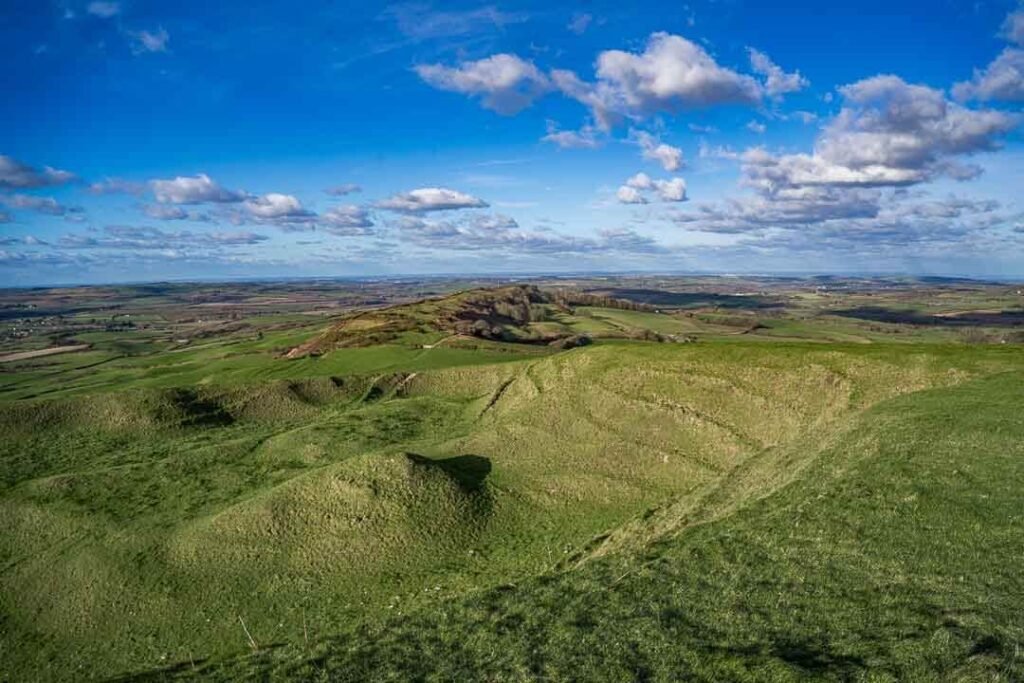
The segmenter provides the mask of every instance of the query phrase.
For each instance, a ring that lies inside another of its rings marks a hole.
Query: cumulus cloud
[[[791,229],[836,220],[846,221],[875,218],[880,211],[881,193],[877,190],[817,187],[790,190],[771,196],[758,196],[733,199],[716,204],[703,204],[694,211],[674,215],[673,220],[679,224],[693,230],[725,234],[742,233],[773,228]]]
[[[675,177],[668,180],[655,180],[654,185],[660,199],[666,202],[682,202],[687,200],[687,187],[683,178]]]
[[[489,205],[479,198],[457,191],[445,188],[421,188],[394,195],[377,203],[377,207],[386,210],[409,213],[422,213],[436,211],[475,208],[485,208]]]
[[[745,126],[747,130],[756,134],[762,134],[766,132],[767,126],[763,123],[755,120],[751,120]]]
[[[343,205],[334,207],[323,213],[318,220],[318,225],[328,233],[338,236],[362,236],[372,234],[373,222],[364,208],[354,205]]]
[[[983,70],[975,69],[972,80],[956,84],[953,89],[954,96],[961,100],[970,100],[991,101],[995,100],[1012,101],[1024,101],[1024,50],[1015,48],[1007,48]]]
[[[628,185],[624,185],[619,187],[616,193],[616,198],[620,203],[629,204],[646,204],[647,201],[638,189]]]
[[[1024,50],[1008,46],[985,69],[975,69],[971,80],[955,84],[953,94],[959,100],[1002,101],[1024,101]],[[1024,48],[1024,8],[1009,14],[1004,21],[1000,34],[1005,40]]]
[[[867,187],[912,185],[943,175],[959,179],[976,176],[980,169],[959,162],[959,157],[998,148],[1001,138],[1017,125],[1016,118],[1005,113],[991,110],[972,110],[947,100],[942,92],[925,86],[908,84],[896,76],[875,76],[841,88],[845,106],[825,127],[816,142],[813,154],[774,155],[760,148],[749,150],[742,158],[745,183],[766,194],[802,187],[827,186]]]
[[[631,204],[644,204],[649,202],[646,193],[653,191],[662,202],[681,202],[686,201],[687,197],[686,193],[687,189],[684,179],[677,177],[667,180],[653,179],[645,173],[640,172],[628,179],[616,192],[616,197],[620,203]]]
[[[269,193],[263,195],[246,199],[243,204],[244,209],[253,219],[270,222],[310,222],[317,214],[305,208],[295,196],[281,193]]]
[[[128,31],[126,32],[129,38],[132,51],[136,54],[153,53],[166,52],[170,37],[169,33],[164,28],[160,27],[152,31],[148,30]]]
[[[362,191],[362,187],[360,185],[352,183],[345,183],[330,187],[324,190],[326,193],[333,196],[343,196],[355,193],[358,193]]]
[[[554,144],[563,149],[594,149],[600,147],[601,142],[598,138],[598,130],[593,126],[585,125],[578,131],[559,130],[556,123],[552,121],[547,121],[547,134],[540,140]]]
[[[116,2],[97,0],[88,4],[86,10],[88,14],[102,18],[111,18],[120,14],[121,10],[120,4]]]
[[[200,174],[196,176],[179,176],[172,179],[163,179],[151,180],[150,185],[156,198],[160,203],[185,204],[214,203],[235,203],[244,201],[247,196],[244,192],[234,191],[225,189],[205,174]]]
[[[681,149],[662,142],[647,132],[633,130],[630,134],[631,138],[641,147],[643,159],[659,162],[668,173],[678,171],[683,165],[683,153]]]
[[[455,67],[448,67],[440,64],[418,65],[413,69],[428,84],[439,89],[481,98],[483,106],[504,115],[514,114],[528,106],[538,97],[550,89],[550,82],[533,63],[511,54],[497,54],[480,60],[464,62]]]
[[[612,126],[620,116],[641,117],[661,112],[677,112],[685,109],[726,104],[756,104],[762,97],[761,87],[753,78],[719,65],[702,47],[680,36],[661,32],[651,36],[643,52],[638,54],[619,50],[604,51],[597,57],[596,82],[586,83],[570,71],[557,70],[550,73],[555,85],[566,95],[577,100],[591,108],[596,120],[604,127]]]
[[[76,176],[72,173],[47,166],[41,169],[36,168],[5,155],[0,155],[0,188],[23,189],[31,189],[65,184],[75,180]]]
[[[763,90],[767,96],[777,99],[786,94],[799,91],[809,86],[809,81],[798,72],[786,73],[764,53],[752,48],[748,48],[749,57],[752,70],[764,77]]]

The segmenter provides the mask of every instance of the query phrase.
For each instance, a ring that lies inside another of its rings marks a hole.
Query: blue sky
[[[1014,2],[946,2],[772,3],[723,0],[682,3],[289,3],[0,0],[3,105],[0,109],[0,286],[196,278],[604,271],[757,272],[890,272],[1024,278],[1024,149],[1020,126],[1024,87],[1024,9]]]

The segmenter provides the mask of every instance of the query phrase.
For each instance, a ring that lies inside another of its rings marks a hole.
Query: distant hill
[[[289,352],[286,357],[297,358],[341,348],[361,347],[397,341],[408,335],[438,333],[517,343],[560,345],[566,347],[586,343],[589,339],[568,329],[543,328],[533,324],[549,321],[559,314],[573,315],[576,306],[586,306],[635,311],[653,311],[649,305],[630,301],[568,290],[547,291],[532,285],[516,285],[494,288],[468,290],[443,297],[351,314],[342,318],[324,332]]]

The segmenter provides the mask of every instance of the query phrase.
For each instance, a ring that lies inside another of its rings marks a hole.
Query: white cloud
[[[1024,49],[1007,47],[985,69],[975,69],[971,81],[957,83],[953,88],[953,94],[959,101],[972,100],[989,101],[993,100],[1016,101],[1024,101]],[[1007,15],[999,36],[1024,48],[1024,9],[1020,9]]]
[[[35,168],[6,155],[0,155],[0,188],[29,189],[60,185],[74,181],[77,177],[72,173],[47,166],[42,169]]]
[[[317,224],[328,233],[339,236],[361,236],[371,234],[374,224],[364,208],[354,205],[344,205],[331,208],[320,216]]]
[[[199,174],[195,177],[179,176],[172,179],[160,179],[149,181],[157,201],[164,203],[183,204],[216,203],[229,203],[240,202],[246,199],[246,193],[228,190],[222,187],[205,174]]]
[[[594,149],[601,146],[601,142],[598,138],[598,130],[593,126],[585,125],[578,131],[559,130],[554,121],[547,121],[547,134],[540,140],[554,144],[563,149]]]
[[[418,213],[445,210],[453,210],[471,208],[484,208],[489,205],[479,198],[460,192],[445,188],[419,188],[405,193],[401,193],[381,201],[377,204],[378,208],[399,212]]]
[[[662,202],[681,202],[687,199],[687,188],[684,179],[677,177],[667,180],[653,179],[645,173],[641,172],[629,178],[617,191],[616,196],[619,202],[629,204],[645,204],[649,201],[643,192],[654,191]]]
[[[664,169],[669,172],[678,171],[683,165],[683,153],[681,149],[662,142],[649,133],[642,131],[631,131],[630,136],[642,148],[642,155],[644,159],[655,161],[661,164]]]
[[[315,213],[305,208],[295,196],[281,193],[269,193],[261,196],[246,199],[242,206],[248,216],[256,221],[274,224],[287,229],[294,229],[298,225],[311,225],[317,218]]]
[[[1002,27],[1001,35],[1009,41],[1019,45],[1024,46],[1024,8],[1009,14],[1006,18]]]
[[[497,54],[477,61],[463,62],[456,67],[447,67],[439,64],[417,65],[414,69],[423,80],[435,88],[480,97],[484,106],[504,115],[511,115],[527,107],[538,97],[550,89],[549,81],[532,63],[512,54]]]
[[[756,134],[762,134],[766,132],[767,128],[765,124],[761,122],[755,120],[751,120],[745,126],[747,130]]]
[[[42,197],[33,195],[17,194],[0,195],[0,204],[9,208],[27,210],[48,215],[59,216],[66,216],[70,214],[82,214],[82,207],[70,207],[62,204],[52,197]]]
[[[162,250],[205,255],[212,249],[253,245],[266,241],[268,237],[250,232],[218,232],[206,233],[186,231],[167,231],[151,227],[119,226],[107,226],[100,236],[72,234],[62,236],[56,245],[61,249]]]
[[[23,237],[10,236],[4,237],[0,237],[0,245],[5,246],[25,245],[28,246],[47,246],[49,243],[32,235],[28,235]],[[4,215],[0,213],[0,223],[5,222],[2,217]]]
[[[942,176],[965,180],[975,176],[981,169],[961,162],[957,158],[998,148],[1001,138],[1017,125],[1016,117],[994,110],[972,110],[947,100],[942,92],[923,86],[907,84],[896,76],[877,76],[840,88],[845,103],[839,114],[824,127],[816,142],[813,154],[793,154],[777,156],[759,148],[748,150],[742,157],[745,184],[767,195],[795,188],[821,186],[869,187],[911,185]]]
[[[943,92],[923,86],[907,84],[896,76],[875,76],[838,89],[844,100],[842,110],[822,128],[812,153],[774,154],[759,146],[742,152],[707,150],[707,154],[738,160],[741,165],[741,182],[755,194],[704,206],[674,218],[681,225],[704,232],[765,234],[767,230],[800,228],[815,238],[759,241],[760,246],[799,249],[815,245],[892,244],[905,237],[903,245],[926,242],[946,233],[951,239],[997,221],[983,203],[902,206],[904,198],[916,195],[905,188],[942,177],[964,180],[976,177],[982,169],[962,161],[962,157],[997,148],[1002,137],[1015,127],[1017,119],[1000,111],[969,109],[946,99]],[[977,220],[950,223],[969,208]]]
[[[777,99],[785,94],[799,91],[809,86],[809,81],[798,72],[786,73],[764,53],[752,48],[748,48],[751,66],[755,72],[765,77],[763,88],[766,95]]]
[[[578,35],[582,35],[587,29],[593,21],[593,16],[588,13],[576,13],[567,26],[568,30]]]
[[[620,203],[631,204],[644,204],[648,202],[636,188],[626,185],[624,185],[619,187],[616,193],[616,197]]]
[[[953,94],[960,100],[973,100],[988,101],[992,100],[1015,101],[1024,101],[1024,49],[1007,48],[983,70],[975,69],[972,80],[956,84],[953,88]]]
[[[90,14],[102,18],[111,18],[121,13],[120,3],[116,2],[97,0],[88,4],[86,11]]]
[[[669,180],[658,180],[654,181],[655,187],[661,200],[667,202],[682,202],[687,200],[687,187],[684,179],[678,177],[674,177]]]
[[[395,19],[399,30],[408,37],[418,40],[453,37],[471,34],[478,34],[488,30],[501,29],[508,25],[526,21],[528,17],[525,13],[510,13],[501,11],[492,5],[477,8],[470,10],[452,10],[446,11],[434,10],[428,5],[416,2],[409,2],[390,6],[384,14]]]
[[[152,31],[148,30],[128,31],[127,34],[130,39],[132,51],[136,54],[166,52],[170,37],[169,33],[162,27]]]
[[[146,188],[145,184],[118,178],[105,178],[104,180],[91,183],[88,187],[88,191],[93,194],[101,195],[110,194],[124,194],[139,195],[145,192]]]
[[[580,255],[610,253],[631,254],[654,254],[667,253],[666,249],[652,239],[627,229],[600,231],[596,238],[577,237],[548,231],[522,230],[513,218],[499,215],[470,216],[460,220],[429,221],[419,217],[407,216],[399,220],[396,226],[405,238],[414,244],[426,248],[465,251],[505,252],[512,254],[540,254],[562,257],[568,254]]]
[[[639,190],[648,190],[654,187],[654,181],[645,173],[641,172],[629,178],[625,183],[625,186]]]
[[[752,78],[721,66],[700,46],[680,36],[656,32],[650,38],[644,51],[638,54],[619,50],[604,51],[597,57],[596,82],[592,84],[583,81],[570,71],[556,70],[551,73],[552,80],[564,94],[581,102],[592,109],[595,119],[604,127],[610,127],[621,116],[641,117],[661,112],[675,112],[689,108],[729,104],[756,104],[761,98],[761,86]]]
[[[143,212],[149,217],[158,220],[170,221],[173,220],[190,220],[200,222],[209,222],[211,219],[207,214],[194,211],[187,211],[179,206],[175,205],[159,204],[148,204],[143,207]]]
[[[915,259],[924,258],[929,251],[944,252],[957,258],[986,242],[1004,250],[1009,246],[1001,236],[1014,221],[1015,215],[1001,212],[998,202],[958,198],[932,199],[911,198],[907,193],[845,188],[814,188],[814,192],[831,194],[831,201],[771,201],[760,197],[735,201],[717,206],[702,206],[695,212],[675,215],[674,220],[682,227],[695,231],[746,235],[736,246],[756,253],[807,254],[838,253],[861,259],[866,257],[876,263],[895,254],[912,254]]]
[[[326,193],[333,196],[343,196],[355,193],[361,192],[362,188],[360,185],[352,183],[344,183],[324,189]]]

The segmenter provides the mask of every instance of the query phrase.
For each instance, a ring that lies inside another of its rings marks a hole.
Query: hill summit
[[[289,352],[288,359],[320,354],[338,348],[361,347],[394,342],[406,335],[439,333],[497,341],[534,344],[550,344],[568,347],[588,343],[588,337],[559,330],[546,329],[535,324],[547,321],[560,314],[573,314],[573,306],[597,306],[608,308],[644,311],[651,310],[649,306],[628,301],[568,290],[543,290],[533,285],[514,285],[493,288],[475,289],[437,298],[355,313],[342,318],[324,332]]]

